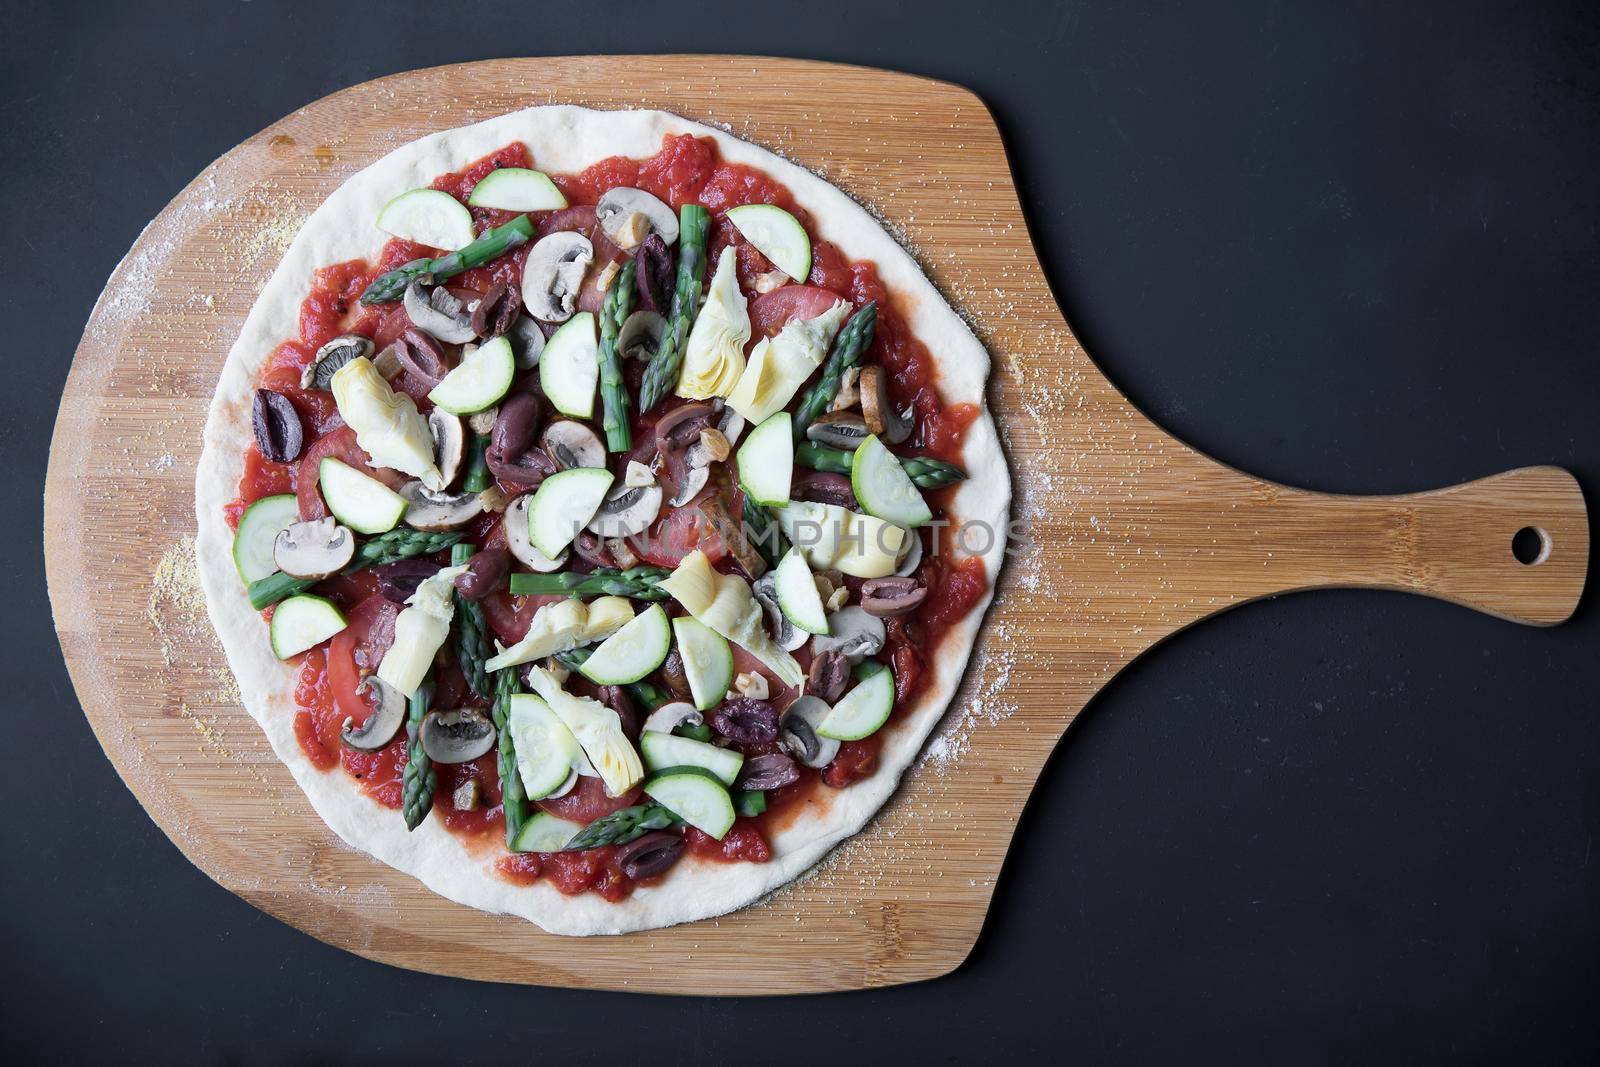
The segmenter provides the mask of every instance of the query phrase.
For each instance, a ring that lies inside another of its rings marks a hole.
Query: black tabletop
[[[295,107],[350,84],[410,68],[502,55],[721,50],[833,59],[920,72],[972,86],[999,116],[1043,260],[1073,326],[1110,378],[1170,429],[1225,462],[1296,485],[1355,492],[1426,489],[1532,463],[1560,463],[1600,492],[1600,372],[1600,14],[1587,2],[1232,5],[884,3],[812,4],[92,4],[0,3],[0,218],[4,219],[2,478],[12,503],[0,569],[20,595],[4,624],[10,678],[0,856],[0,1052],[67,1062],[545,1061],[584,1052],[666,1063],[945,1062],[1065,1053],[1070,1062],[1582,1061],[1597,1051],[1600,918],[1593,840],[1600,815],[1600,731],[1595,598],[1557,630],[1526,629],[1437,602],[1380,593],[1307,593],[1250,606],[1190,630],[1147,655],[1094,702],[1053,758],[1022,821],[977,951],[954,976],[919,986],[800,1000],[714,1001],[491,986],[408,973],[344,954],[257,912],[192,869],[124,789],[84,722],[51,631],[36,533],[50,424],[75,343],[103,281],[147,221],[210,160]]]

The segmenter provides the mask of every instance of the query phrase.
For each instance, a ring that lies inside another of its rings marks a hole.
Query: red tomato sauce
[[[439,251],[391,238],[373,262],[350,260],[317,270],[298,316],[298,336],[282,342],[264,362],[258,384],[286,396],[302,414],[308,445],[296,464],[273,463],[248,446],[236,498],[223,509],[232,528],[249,504],[267,495],[297,492],[304,518],[326,513],[305,458],[331,454],[389,481],[392,472],[373,472],[326,392],[300,389],[300,373],[323,344],[342,333],[363,333],[381,350],[410,325],[400,304],[362,307],[358,296],[379,274]],[[758,203],[780,205],[815,230],[786,187],[755,168],[722,161],[713,141],[678,134],[647,160],[609,157],[574,175],[550,175],[572,206],[561,211],[531,213],[540,235],[569,228],[596,233],[592,204],[617,185],[642,188],[676,208],[695,201],[713,214],[707,259],[714,264],[724,247],[734,246],[739,280],[749,293],[757,276],[775,269],[724,217],[730,207]],[[303,655],[296,692],[295,736],[309,761],[321,771],[341,767],[379,804],[399,809],[407,754],[404,731],[378,751],[363,752],[341,743],[342,724],[363,706],[351,687],[373,669],[392,635],[392,611],[386,631],[371,574],[332,579],[318,588],[353,614],[351,631]],[[894,403],[916,408],[918,430],[907,446],[914,452],[958,462],[967,429],[980,413],[976,404],[943,404],[934,355],[911,332],[873,263],[851,261],[830,243],[814,236],[812,269],[801,288],[751,304],[754,337],[769,336],[794,314],[812,315],[836,296],[853,303],[879,302],[875,337],[868,358],[885,366]],[[981,559],[954,560],[947,536],[922,566],[931,593],[917,613],[890,621],[882,659],[892,664],[897,681],[896,719],[902,716],[927,686],[927,664],[945,633],[981,599],[990,581]],[[687,854],[715,862],[765,862],[771,858],[770,835],[822,785],[843,789],[877,770],[882,734],[843,744],[837,758],[821,772],[803,768],[800,781],[769,793],[767,812],[740,819],[720,842],[691,827],[684,829]],[[503,847],[504,821],[496,753],[464,765],[439,766],[433,813],[449,831],[469,841]],[[628,897],[634,884],[619,866],[616,847],[577,852],[501,855],[495,862],[500,877],[522,885],[546,879],[565,895],[594,892],[613,902]],[[711,532],[682,528],[667,516],[644,536],[642,556],[669,566],[694,546],[720,560],[727,552]],[[431,184],[464,202],[478,182],[498,168],[538,166],[525,144],[514,142]],[[544,598],[497,595],[483,602],[490,628],[504,643],[518,640]],[[517,286],[531,242],[449,282],[458,295],[482,293],[499,281]],[[623,798],[607,798],[594,780],[584,779],[570,796],[540,806],[568,817],[588,819],[640,800],[637,790]],[[478,233],[508,222],[516,213],[471,207]],[[504,543],[497,519],[489,517],[471,531],[479,543]],[[634,418],[635,441],[646,440],[668,407]],[[454,794],[469,779],[477,782],[477,802],[470,810],[455,809]],[[403,375],[395,384],[427,410],[426,389]],[[457,669],[448,683],[456,698],[467,695]],[[942,515],[948,494],[934,494],[935,514]],[[629,364],[630,385],[637,390],[639,368]],[[597,257],[614,250],[597,239]]]

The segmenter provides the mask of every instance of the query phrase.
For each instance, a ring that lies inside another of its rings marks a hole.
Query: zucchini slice
[[[508,211],[525,212],[563,209],[568,206],[568,202],[557,186],[542,172],[533,169],[508,167],[492,171],[476,184],[467,199],[468,205]]]
[[[699,767],[713,774],[728,787],[732,786],[744,762],[744,756],[736,750],[717,746],[688,738],[651,730],[640,734],[640,750],[647,770],[656,771],[674,767]]]
[[[774,205],[753,204],[732,208],[726,214],[727,218],[752,245],[788,276],[798,282],[805,282],[809,275],[812,261],[811,243],[803,226],[791,213]]]
[[[476,239],[472,217],[468,209],[448,193],[432,189],[413,189],[391,199],[381,210],[377,218],[377,227],[394,236],[433,248],[456,252]]]
[[[437,406],[454,415],[462,416],[480,412],[496,404],[510,389],[515,372],[514,354],[509,340],[503,335],[485,342],[446,375],[428,394],[428,398]]]
[[[660,604],[652,604],[649,608],[635,616],[598,646],[579,669],[584,676],[601,685],[623,685],[640,681],[662,664],[670,651],[671,637],[668,619]]]
[[[538,800],[557,792],[566,781],[582,754],[581,747],[571,732],[540,696],[525,693],[513,695],[510,700],[508,724],[514,744],[518,769],[528,800]]]
[[[818,592],[812,572],[799,549],[791,547],[779,563],[774,573],[774,587],[778,604],[785,618],[793,625],[809,633],[823,635],[831,633],[826,611]]]
[[[598,380],[598,345],[595,316],[590,312],[579,312],[566,321],[548,340],[539,357],[540,386],[555,407],[569,417],[587,419],[591,417]]]
[[[715,775],[701,767],[681,766],[661,770],[645,780],[643,791],[682,820],[720,841],[735,822],[736,814],[728,791]]]
[[[548,558],[556,559],[595,515],[615,477],[608,470],[597,468],[571,468],[545,478],[536,491],[527,508],[530,542]]]
[[[319,487],[329,510],[342,524],[360,533],[374,535],[390,531],[399,523],[408,505],[406,499],[378,481],[332,457],[323,457],[319,466]]]
[[[583,828],[583,824],[562,818],[548,812],[540,810],[532,814],[524,823],[510,846],[513,851],[550,853],[560,851]]]
[[[722,702],[732,685],[734,673],[734,661],[729,641],[693,617],[684,616],[671,620],[687,679],[697,710],[710,710]]]
[[[232,555],[239,575],[246,584],[269,576],[278,570],[273,557],[274,543],[279,532],[299,521],[298,501],[293,493],[263,497],[250,504],[241,516],[232,546]]]
[[[862,739],[877,731],[886,722],[893,707],[895,692],[892,670],[880,663],[868,660],[857,669],[858,683],[839,700],[816,728],[816,734],[841,741]]]
[[[876,435],[869,435],[855,452],[851,472],[852,488],[864,512],[910,530],[932,521],[932,514],[921,493],[896,456],[887,449]]]
[[[304,594],[288,598],[276,606],[270,625],[270,641],[274,654],[280,659],[287,659],[318,645],[346,628],[346,618],[332,601],[316,595]]]
[[[779,411],[766,419],[753,429],[738,450],[737,457],[740,488],[759,505],[780,506],[789,503],[794,459],[792,420],[788,411]]]

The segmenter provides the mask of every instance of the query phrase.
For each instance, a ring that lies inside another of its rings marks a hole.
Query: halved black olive
[[[253,427],[258,449],[265,458],[279,463],[289,463],[299,458],[304,442],[303,426],[299,414],[287,397],[268,389],[256,389],[252,410]]]

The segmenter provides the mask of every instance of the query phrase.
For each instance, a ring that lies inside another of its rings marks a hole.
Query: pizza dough
[[[628,899],[613,904],[592,893],[566,897],[548,882],[514,885],[494,873],[494,854],[476,855],[432,818],[410,833],[397,813],[368,798],[341,770],[319,771],[311,765],[294,736],[296,666],[276,660],[268,645],[266,625],[248,601],[230,557],[231,534],[222,509],[236,495],[245,447],[254,440],[249,410],[259,368],[276,345],[296,332],[298,311],[317,268],[350,259],[375,257],[385,239],[372,223],[383,204],[400,191],[424,185],[513,141],[525,142],[540,170],[572,174],[608,156],[650,157],[669,133],[714,138],[724,159],[753,166],[785,184],[812,219],[815,231],[852,259],[872,260],[910,326],[938,360],[943,401],[982,403],[990,361],[978,341],[900,246],[854,201],[804,168],[715,129],[659,111],[605,111],[546,105],[441,133],[404,145],[346,181],[308,219],[253,307],[224,366],[206,425],[196,481],[197,559],[209,610],[248,709],[321,817],[345,842],[422,881],[443,896],[481,910],[515,914],[555,933],[574,935],[622,933],[716,916],[748,904],[802,874],[882,807],[934,728],[959,684],[1002,563],[1010,497],[1010,476],[987,409],[968,429],[962,459],[968,473],[949,509],[954,520],[986,524],[995,536],[982,554],[992,587],[947,636],[928,666],[932,677],[915,708],[887,727],[875,774],[842,790],[819,789],[816,804],[772,836],[769,863],[717,863],[686,855],[658,886],[636,887]]]

